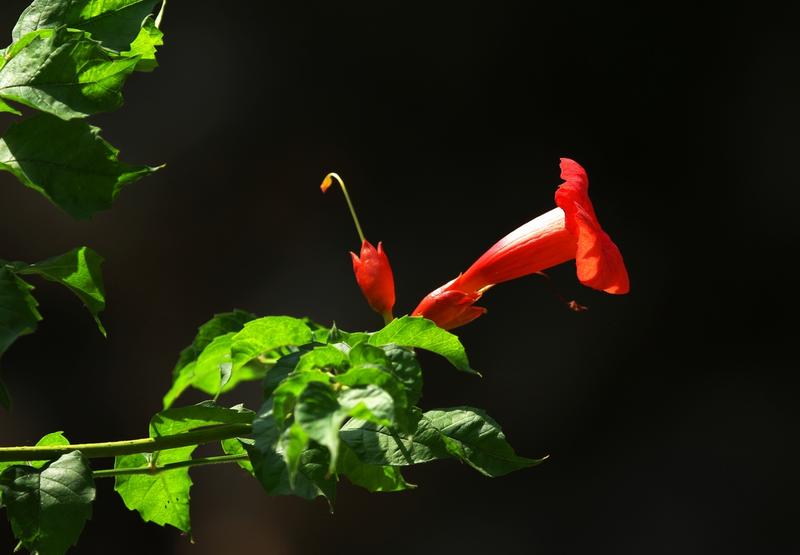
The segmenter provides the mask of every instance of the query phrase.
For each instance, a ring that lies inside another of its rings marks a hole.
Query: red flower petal
[[[487,312],[485,308],[472,305],[481,297],[481,293],[472,293],[446,288],[452,285],[452,282],[427,295],[412,313],[413,316],[422,316],[435,322],[439,327],[449,330],[467,324]]]
[[[395,290],[392,270],[387,257],[380,241],[377,250],[369,241],[364,240],[361,247],[360,258],[351,252],[356,280],[371,308],[382,315],[390,314],[395,302]]]
[[[626,294],[629,290],[629,278],[620,251],[600,225],[588,194],[588,178],[584,169],[576,162],[570,159],[561,158],[561,178],[565,180],[559,187],[555,195],[556,204],[565,212],[567,228],[577,241],[576,262],[578,278],[584,285],[613,294]]]

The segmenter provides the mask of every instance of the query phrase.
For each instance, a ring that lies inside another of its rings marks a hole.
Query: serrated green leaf
[[[66,120],[85,117],[93,114],[115,110],[123,104],[121,89],[128,76],[134,71],[139,59],[123,57],[115,58],[84,33],[61,28],[55,30],[37,31],[34,38],[0,69],[0,97],[20,103]]]
[[[231,332],[215,338],[201,353],[197,360],[189,363],[179,371],[178,376],[163,399],[164,406],[168,408],[189,386],[214,396],[230,390],[243,381],[259,379],[263,376],[263,372],[253,367],[259,366],[258,361],[248,361],[246,366],[240,366],[234,367],[231,358],[232,339],[237,333]]]
[[[369,344],[379,346],[394,344],[404,347],[415,347],[430,351],[445,357],[456,368],[465,372],[478,374],[470,366],[464,347],[456,336],[443,329],[439,328],[434,322],[420,317],[404,316],[394,320],[381,330],[373,334],[369,340]]]
[[[79,451],[73,451],[61,457],[41,470],[26,466],[14,466],[5,470],[0,477],[0,489],[14,535],[27,550],[40,555],[63,555],[71,546],[76,544],[85,523],[91,516],[91,504],[95,497],[95,489],[91,469],[87,461]]]
[[[296,478],[303,453],[308,447],[310,442],[310,438],[303,428],[299,424],[295,423],[283,432],[280,442],[289,473],[290,484],[293,488]]]
[[[402,383],[405,389],[408,400],[408,406],[413,406],[418,404],[422,395],[423,381],[422,369],[412,349],[400,347],[395,345],[389,345],[382,347],[390,362],[392,374]]]
[[[398,433],[386,427],[362,420],[352,419],[343,426],[340,435],[341,439],[354,451],[360,460],[366,464],[376,465],[403,466],[418,464],[451,457],[440,434],[419,412],[415,411],[418,423],[413,433]]]
[[[371,492],[396,492],[415,488],[415,486],[406,482],[399,468],[390,466],[369,465],[360,461],[354,451],[345,444],[341,444],[337,468],[337,472],[345,476],[354,484],[364,488]]]
[[[233,337],[233,343],[231,353],[234,368],[240,367],[261,354],[271,352],[282,347],[291,346],[299,347],[312,341],[312,330],[303,320],[284,316],[269,316],[256,319],[245,324],[242,330]]]
[[[269,495],[294,495],[307,499],[312,499],[324,495],[332,506],[335,498],[335,477],[327,475],[329,465],[326,452],[318,448],[306,449],[301,456],[295,480],[290,480],[289,471],[280,440],[282,433],[278,427],[273,414],[272,399],[268,399],[259,410],[253,422],[253,435],[255,442],[254,446],[243,445],[249,454],[253,464],[254,474]]]
[[[298,398],[306,388],[309,383],[316,382],[329,384],[332,377],[328,374],[314,369],[303,372],[294,373],[281,382],[279,386],[274,390],[273,397],[273,412],[275,420],[281,431],[285,428],[288,420],[291,416]]]
[[[121,475],[116,477],[115,488],[129,509],[137,511],[145,522],[153,522],[162,526],[169,524],[186,533],[190,533],[189,494],[192,483],[188,467],[150,474]],[[256,414],[240,407],[224,408],[209,401],[193,406],[169,409],[154,416],[150,425],[150,437],[172,435],[207,426],[251,422]],[[138,468],[152,463],[159,465],[189,460],[196,446],[189,446],[165,450],[152,455],[133,455],[116,457],[115,468]]]
[[[130,45],[130,49],[121,53],[125,57],[138,57],[138,61],[135,69],[142,72],[150,72],[158,67],[156,56],[157,48],[163,45],[163,32],[155,26],[154,19],[152,16],[148,16],[144,21],[140,30],[136,38]]]
[[[72,250],[62,255],[50,258],[41,262],[17,268],[16,273],[23,275],[38,275],[50,281],[62,284],[72,291],[83,303],[93,316],[101,332],[106,336],[106,332],[99,319],[98,315],[105,307],[105,296],[101,266],[104,260],[99,254],[87,247],[81,247]]]
[[[36,329],[37,324],[42,318],[37,309],[38,303],[31,294],[33,287],[18,277],[6,265],[0,265],[0,357],[19,336],[31,333]]]
[[[362,462],[370,464],[400,466],[422,463],[437,459],[453,457],[465,462],[483,474],[492,477],[500,476],[522,468],[535,466],[545,459],[528,459],[515,454],[497,423],[482,411],[469,407],[456,407],[429,411],[421,416],[416,431],[412,434],[397,434],[386,428],[367,422],[352,420],[343,427],[341,437],[356,454]]]
[[[273,395],[275,390],[280,384],[285,379],[295,370],[301,357],[315,347],[311,345],[306,345],[301,347],[296,351],[283,356],[277,361],[275,365],[268,369],[263,382],[264,399],[268,398]]]
[[[319,382],[309,382],[299,396],[294,412],[295,421],[306,433],[308,437],[327,448],[330,454],[330,473],[335,470],[339,447],[339,431],[344,421],[350,417],[366,420],[382,425],[391,426],[394,422],[394,404],[390,395],[384,390],[374,385],[364,387],[343,389],[336,393],[330,385]]]
[[[245,449],[245,445],[251,446],[254,445],[254,441],[248,438],[230,438],[221,441],[221,445],[223,452],[229,455],[243,455],[247,454],[247,450]],[[252,475],[254,474],[252,463],[248,458],[236,462],[243,470]]]
[[[179,359],[173,371],[174,376],[185,365],[197,359],[202,351],[216,338],[230,332],[239,332],[246,322],[256,319],[255,315],[249,312],[237,309],[232,310],[234,311],[214,315],[212,319],[206,322],[199,327],[195,338],[191,344],[181,352]]]
[[[124,186],[160,169],[144,166],[130,166],[118,160],[119,151],[99,136],[100,129],[79,121],[67,122],[46,114],[41,114],[11,125],[0,143],[0,170],[10,171],[25,185],[41,193],[56,205],[75,218],[88,218],[96,212],[108,209]]]
[[[303,372],[311,370],[318,369],[325,371],[340,371],[346,369],[349,365],[349,360],[348,355],[338,348],[332,345],[322,345],[314,348],[301,356],[296,368],[296,372]]]
[[[311,340],[312,331],[305,322],[299,319],[281,316],[273,316],[251,320],[243,324],[240,331],[228,333],[218,336],[205,347],[194,362],[190,362],[179,370],[170,389],[164,398],[164,405],[169,406],[187,387],[194,387],[212,395],[230,390],[242,381],[260,379],[266,374],[265,364],[258,360],[261,355],[278,356],[277,352],[282,349],[293,348],[306,344]],[[180,363],[190,358],[182,353]],[[223,383],[223,377],[229,381]]]
[[[327,383],[331,382],[331,376],[323,370],[333,370],[345,367],[349,362],[347,355],[333,346],[322,346],[304,345],[298,351],[285,356],[278,360],[275,366],[266,373],[264,384],[264,390],[265,398],[274,395],[275,399],[274,409],[278,424],[282,427],[293,409],[297,399],[308,383],[315,381]]]
[[[343,385],[351,387],[362,387],[370,385],[375,385],[386,391],[392,398],[395,409],[394,419],[398,423],[398,427],[403,430],[408,430],[410,425],[410,416],[409,411],[411,407],[408,401],[406,390],[402,383],[396,379],[389,369],[391,364],[383,351],[371,346],[383,355],[382,365],[370,364],[363,359],[359,359],[362,365],[356,366],[343,373],[334,377],[335,381]],[[358,347],[370,347],[365,344]]]
[[[455,457],[462,460],[486,476],[494,477],[501,476],[513,471],[540,464],[544,459],[531,459],[518,456],[510,445],[497,422],[480,410],[470,407],[456,407],[446,409],[432,410],[425,413],[423,417],[441,436],[448,451]]]
[[[34,0],[32,4],[23,12],[12,32],[13,41],[17,41],[29,32],[44,28],[56,28],[64,26],[85,31],[91,34],[94,39],[102,42],[104,46],[119,51],[127,49],[138,33],[142,22],[152,11],[159,0]]]
[[[203,351],[209,345],[218,337],[241,330],[245,323],[256,318],[256,316],[246,311],[236,309],[231,312],[218,314],[198,328],[198,332],[193,342],[180,353],[179,359],[173,370],[173,383],[171,388],[163,398],[164,409],[168,408],[186,388],[190,387],[195,377],[195,362]],[[210,391],[205,391],[210,394],[216,393],[216,383],[212,383]],[[217,378],[212,377],[212,382]],[[213,372],[219,372],[218,368]]]
[[[192,483],[188,468],[179,468],[151,475],[145,474],[120,475],[116,477],[115,489],[122,498],[125,505],[128,509],[137,511],[144,522],[152,522],[161,526],[170,525],[186,533],[190,533],[189,494]],[[116,456],[114,469],[139,468],[150,464],[151,457],[141,454]],[[195,447],[184,447],[160,452],[159,462],[166,463],[188,460]]]

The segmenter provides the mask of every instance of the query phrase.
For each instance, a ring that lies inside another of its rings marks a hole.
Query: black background
[[[31,444],[45,433],[62,428],[74,443],[143,436],[166,388],[178,353],[210,315],[237,307],[261,314],[305,315],[352,330],[377,327],[354,282],[347,251],[359,246],[339,191],[321,195],[317,185],[328,170],[345,177],[369,239],[383,241],[394,267],[400,313],[410,311],[427,292],[459,273],[499,237],[552,206],[560,155],[578,160],[589,172],[595,208],[625,257],[633,286],[629,296],[613,297],[579,286],[570,263],[550,272],[563,294],[591,307],[580,315],[565,310],[537,277],[498,286],[484,297],[489,314],[458,331],[483,379],[458,373],[436,357],[426,357],[425,408],[463,404],[485,407],[501,424],[521,455],[551,457],[543,466],[491,481],[454,462],[434,463],[407,473],[421,488],[411,493],[371,495],[343,483],[334,517],[322,502],[268,497],[245,475],[228,466],[193,470],[192,516],[196,545],[170,529],[144,524],[117,499],[110,482],[100,483],[95,511],[75,553],[470,553],[797,553],[797,430],[795,341],[798,180],[796,166],[800,120],[799,42],[793,14],[772,8],[684,7],[671,3],[574,5],[536,2],[344,3],[172,2],[167,12],[160,69],[130,78],[123,110],[92,119],[129,162],[168,163],[167,170],[127,188],[111,211],[77,223],[7,174],[0,175],[0,256],[33,262],[85,243],[106,256],[108,341],[101,338],[78,301],[52,284],[36,283],[44,320],[36,334],[19,340],[3,359],[3,374],[15,400],[14,412],[0,414],[0,443]],[[9,31],[26,1],[4,0],[0,28]],[[257,385],[227,396],[226,401],[257,405]],[[10,529],[4,524],[0,540],[11,549]]]

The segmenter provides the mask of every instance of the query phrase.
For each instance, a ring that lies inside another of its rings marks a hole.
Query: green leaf
[[[201,352],[216,338],[227,333],[240,331],[247,322],[257,318],[253,313],[237,309],[232,310],[234,311],[214,315],[212,319],[204,323],[198,328],[198,332],[193,342],[181,352],[179,359],[173,371],[173,375],[177,375],[180,369],[198,358]]]
[[[281,431],[285,428],[288,420],[291,416],[298,398],[306,388],[309,383],[316,382],[325,384],[329,384],[332,377],[328,374],[315,369],[292,374],[280,383],[280,385],[274,390],[273,397],[274,406],[273,409],[274,418]]]
[[[416,486],[407,483],[398,468],[390,466],[369,465],[360,461],[354,451],[345,444],[341,444],[337,468],[337,472],[344,475],[354,484],[364,488],[371,492],[396,492],[415,488]]]
[[[52,202],[75,218],[87,218],[98,211],[108,209],[124,186],[160,169],[146,166],[130,166],[118,160],[118,151],[99,136],[100,129],[78,121],[67,122],[45,114],[41,114],[11,125],[0,143],[0,170],[10,171],[25,185],[40,192]]]
[[[392,374],[402,383],[405,389],[409,406],[417,405],[422,395],[423,381],[422,369],[412,349],[400,347],[395,345],[389,345],[383,347],[387,357],[390,361]]]
[[[338,348],[332,345],[322,345],[314,348],[301,356],[296,368],[295,372],[303,372],[311,370],[318,369],[325,371],[338,371],[345,370],[349,365],[349,359],[348,355]]]
[[[139,58],[114,57],[84,33],[62,28],[54,30],[37,31],[34,38],[0,69],[0,97],[17,102],[64,119],[84,118],[88,115],[115,110],[121,106],[123,101],[121,90],[127,78],[134,70]]]
[[[294,495],[307,499],[312,499],[324,495],[332,506],[335,496],[336,477],[327,475],[329,465],[328,456],[324,450],[317,448],[307,449],[302,453],[294,480],[290,480],[289,470],[284,457],[284,447],[280,442],[282,434],[275,421],[273,414],[272,400],[268,399],[259,410],[253,424],[254,446],[245,445],[253,464],[254,474],[269,495]]]
[[[15,275],[7,266],[0,264],[0,357],[19,336],[31,333],[36,329],[37,324],[42,318],[37,309],[38,303],[30,293],[34,288]]]
[[[216,396],[223,392],[229,391],[241,382],[247,380],[260,379],[265,373],[255,368],[261,364],[257,361],[247,361],[246,365],[234,367],[231,357],[232,340],[236,332],[231,332],[217,337],[205,348],[196,361],[190,363],[180,370],[177,378],[163,399],[165,407],[169,407],[182,392],[190,386],[211,395]]]
[[[410,423],[409,404],[405,387],[400,381],[396,379],[389,369],[392,365],[381,349],[359,344],[359,348],[368,347],[375,349],[383,355],[383,365],[371,364],[365,364],[361,366],[356,366],[344,373],[336,376],[335,380],[339,383],[350,387],[362,387],[370,385],[375,385],[386,391],[392,398],[395,409],[394,419],[402,430],[408,430]]]
[[[161,526],[170,525],[186,533],[190,533],[189,492],[192,484],[188,467],[150,474],[121,475],[116,477],[115,489],[120,495],[128,509],[137,511],[145,522],[153,522]],[[150,425],[150,437],[172,435],[207,426],[252,422],[254,413],[239,406],[228,409],[207,401],[197,405],[166,410],[154,416]],[[189,460],[196,445],[160,451],[152,456],[140,454],[116,457],[115,468],[136,468],[151,464],[160,465]]]
[[[242,366],[254,358],[264,353],[268,353],[287,346],[302,346],[312,341],[312,332],[308,325],[300,319],[283,316],[267,316],[246,323],[241,331],[233,337],[233,343],[231,353],[234,369]]]
[[[397,434],[382,426],[377,426],[373,423],[356,420],[349,421],[342,429],[341,438],[356,454],[363,463],[371,464],[399,466],[422,463],[437,459],[452,457],[463,461],[485,475],[493,477],[500,476],[522,468],[535,466],[545,459],[528,459],[515,454],[497,423],[482,411],[469,407],[456,407],[429,411],[421,416],[416,431],[412,434]]]
[[[403,466],[424,463],[439,459],[451,458],[451,456],[439,432],[417,411],[418,425],[413,433],[398,433],[386,427],[362,420],[354,419],[347,422],[340,431],[340,437],[356,454],[360,460],[366,464],[377,465]]]
[[[217,337],[203,348],[196,361],[187,364],[179,370],[170,389],[164,398],[164,405],[169,406],[187,387],[194,387],[212,395],[230,390],[242,381],[262,378],[266,371],[258,358],[262,355],[269,355],[271,359],[278,356],[277,351],[286,348],[292,348],[306,344],[311,340],[312,332],[305,322],[299,319],[281,316],[275,316],[255,319],[244,323],[238,333],[233,331]],[[223,324],[220,320],[210,327],[217,331],[221,331]],[[190,355],[182,353],[179,364],[190,359]]]
[[[218,337],[241,330],[245,323],[256,318],[256,316],[246,311],[236,309],[231,312],[218,314],[198,328],[198,332],[193,342],[180,353],[179,359],[173,370],[173,383],[171,388],[163,398],[164,408],[169,408],[174,401],[185,389],[191,386],[195,377],[195,362],[203,351],[207,347]],[[213,395],[216,391],[217,383],[212,383],[212,389],[206,392]],[[215,374],[219,372],[218,367],[214,369]],[[204,382],[201,378],[197,382]],[[212,382],[216,378],[212,376]]]
[[[15,537],[31,552],[41,555],[60,555],[76,544],[85,523],[91,516],[91,504],[95,497],[95,490],[91,470],[87,461],[79,451],[73,451],[61,457],[41,470],[25,466],[14,466],[5,470],[0,477],[0,490]]]
[[[69,445],[69,440],[64,435],[62,430],[44,435],[36,444],[36,446],[44,447],[47,446],[54,446]],[[48,460],[40,460],[38,461],[32,461],[26,464],[35,468],[41,468],[49,462]]]
[[[369,339],[370,334],[363,332],[348,333],[340,329],[334,324],[330,329],[324,342],[332,344],[335,343],[344,343],[351,347],[354,347],[359,344],[365,342]]]
[[[273,395],[275,390],[280,384],[284,380],[295,370],[301,357],[306,353],[314,348],[311,344],[301,347],[296,351],[283,356],[279,359],[274,366],[267,370],[263,383],[264,399],[268,398]]]
[[[158,0],[34,0],[30,6],[25,9],[14,28],[12,34],[13,40],[17,41],[26,34],[41,28],[55,28],[64,26],[89,32],[95,40],[101,41],[104,46],[118,51],[125,50],[137,36],[142,22],[152,11]]]
[[[245,445],[251,446],[254,445],[254,441],[248,438],[230,438],[221,441],[221,445],[223,452],[229,455],[243,455],[248,454]],[[236,462],[240,467],[248,473],[252,475],[254,474],[253,466],[249,459],[244,459]]]
[[[143,23],[140,31],[136,38],[130,45],[130,49],[121,53],[125,57],[138,57],[138,61],[135,69],[142,72],[150,72],[158,67],[156,56],[157,48],[163,45],[163,32],[155,26],[153,16],[148,16]]]
[[[518,456],[507,441],[497,422],[480,410],[469,407],[457,407],[447,409],[433,410],[426,412],[423,417],[440,435],[448,451],[455,457],[462,460],[486,476],[494,477],[501,476],[513,471],[540,464],[544,459],[531,459]]]
[[[349,416],[388,426],[394,423],[394,404],[392,398],[385,390],[373,385],[361,388],[351,388],[340,390],[337,394],[330,385],[319,382],[310,382],[299,396],[294,412],[296,422],[305,431],[309,438],[326,447],[330,454],[330,472],[335,471],[339,447],[339,432],[342,424]]]
[[[125,505],[128,509],[137,511],[144,522],[152,522],[161,526],[170,525],[186,533],[190,533],[189,493],[192,483],[188,468],[179,468],[151,475],[145,474],[121,475],[116,477],[115,489],[122,498]],[[151,455],[137,454],[116,457],[114,469],[139,468],[148,465],[152,459]],[[184,447],[160,452],[158,462],[164,463],[181,461],[189,459],[194,447]]]
[[[5,102],[0,98],[0,113],[9,113],[20,116],[22,112],[14,108]],[[4,65],[0,62],[0,68]],[[0,60],[2,60],[1,56]]]
[[[104,258],[88,247],[79,247],[59,256],[53,257],[41,262],[17,268],[17,274],[28,275],[34,274],[67,287],[81,300],[93,316],[101,332],[106,335],[105,330],[100,321],[98,315],[105,307],[105,297],[101,266]]]
[[[404,316],[394,320],[381,330],[373,334],[369,340],[369,344],[379,346],[394,344],[404,347],[415,347],[430,351],[445,357],[453,366],[462,371],[477,374],[477,372],[471,368],[463,346],[456,336],[440,328],[432,321],[419,317]]]
[[[293,488],[304,451],[308,448],[310,442],[310,438],[303,428],[299,424],[295,423],[283,432],[279,441],[289,472],[290,484]]]

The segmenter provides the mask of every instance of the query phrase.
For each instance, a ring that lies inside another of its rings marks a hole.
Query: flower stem
[[[232,463],[244,460],[248,460],[249,456],[245,454],[229,455],[207,457],[169,463],[159,466],[146,466],[130,468],[117,468],[94,471],[93,478],[107,478],[125,475],[148,474],[155,474],[166,471],[180,468],[221,464]]]
[[[362,245],[365,241],[365,237],[361,227],[359,221],[345,185],[343,181],[338,174],[332,172],[325,177],[321,186],[322,191],[325,192],[330,186],[334,180],[339,184],[342,190],[349,209]]]
[[[95,443],[64,445],[42,447],[34,446],[12,447],[0,447],[0,462],[19,461],[46,460],[55,459],[65,454],[76,450],[80,451],[88,458],[103,458],[129,454],[148,453],[168,449],[202,444],[247,435],[252,432],[252,426],[248,424],[228,424],[208,427],[188,432],[160,437],[118,441]]]

